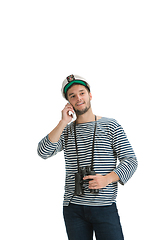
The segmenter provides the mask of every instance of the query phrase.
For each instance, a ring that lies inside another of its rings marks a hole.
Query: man
[[[90,86],[84,78],[76,75],[69,75],[64,81],[62,85],[62,94],[68,101],[62,112],[62,118],[58,124],[46,137],[42,139],[38,146],[38,153],[42,158],[46,159],[64,150],[66,171],[65,190],[63,208],[64,219],[69,240],[92,240],[94,231],[97,240],[124,240],[118,213],[116,206],[116,200],[118,183],[125,184],[131,178],[137,167],[137,160],[134,152],[121,126],[116,120],[99,116],[95,116],[92,111],[91,105],[92,95],[90,91]],[[76,121],[72,121],[74,112],[76,115]],[[120,162],[117,167],[117,157]]]

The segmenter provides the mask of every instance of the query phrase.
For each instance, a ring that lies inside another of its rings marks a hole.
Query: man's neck
[[[95,116],[90,108],[86,113],[82,115],[78,115],[76,120],[76,124],[90,122],[95,121]]]

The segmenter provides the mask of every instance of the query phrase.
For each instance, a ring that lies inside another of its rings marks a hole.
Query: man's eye
[[[75,96],[76,95],[72,95],[71,98],[74,98]]]

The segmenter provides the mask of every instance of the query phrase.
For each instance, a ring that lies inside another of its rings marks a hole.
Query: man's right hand
[[[71,104],[67,103],[65,107],[62,111],[62,121],[63,121],[67,124],[72,121],[74,112],[74,110]],[[71,112],[71,114],[68,113]]]
[[[72,120],[73,116],[74,115],[69,115],[69,112],[74,113],[74,111],[72,105],[68,103],[62,111],[62,118],[61,120],[55,128],[50,132],[48,138],[49,136],[49,140],[53,143],[58,142],[59,139],[64,129],[67,125]]]

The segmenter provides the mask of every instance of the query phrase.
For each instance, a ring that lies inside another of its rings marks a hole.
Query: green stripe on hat
[[[82,85],[86,86],[88,85],[84,82],[80,80],[74,80],[72,81],[66,85],[64,89],[64,91],[65,95],[69,87],[75,83],[78,83]]]

